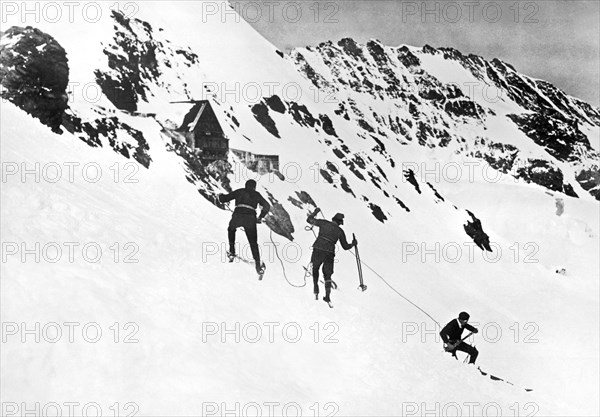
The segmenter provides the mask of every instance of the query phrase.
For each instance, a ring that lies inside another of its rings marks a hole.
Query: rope
[[[288,278],[286,272],[285,266],[283,261],[279,255],[277,248],[277,246],[274,241],[273,238],[273,232],[270,228],[270,238],[271,242],[274,246],[276,255],[280,262],[282,267],[284,277],[288,284],[293,287],[297,288],[301,288],[306,286],[307,285],[306,276],[306,272],[304,276],[304,281],[302,285],[297,285],[292,283]]]
[[[397,290],[381,275],[362,260],[358,258],[357,252],[351,252],[360,263],[365,266],[379,278],[394,292],[407,302],[416,308],[428,317],[441,329],[442,327],[440,323],[422,308],[401,293]],[[291,283],[287,277],[285,270],[285,267],[282,260],[279,256],[276,246],[272,238],[272,229],[271,231],[271,241],[275,247],[276,254],[282,266],[284,272],[284,276],[287,282],[292,286],[298,288],[306,286],[306,278],[309,271],[307,267],[304,277],[304,283],[302,286],[298,286]],[[310,230],[316,238],[317,236],[312,226],[305,226],[306,231]],[[302,191],[297,184],[294,184],[298,190],[302,192]],[[322,210],[320,213],[325,220],[326,218]]]
[[[360,263],[366,267],[385,283],[390,289],[410,304],[416,308],[428,317],[441,329],[442,327],[440,323],[422,308],[412,301],[407,297],[402,294],[397,290],[382,276],[362,260],[358,258],[355,251],[350,251]],[[322,211],[320,212],[324,219],[327,219]]]
[[[395,289],[387,280],[362,260],[360,262],[365,266],[379,278],[394,292],[416,308],[430,318],[433,322],[437,324],[440,329],[442,328],[441,324],[427,312],[415,303]]]

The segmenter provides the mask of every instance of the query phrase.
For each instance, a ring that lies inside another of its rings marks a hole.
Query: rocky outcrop
[[[472,238],[475,244],[482,250],[493,252],[493,251],[490,245],[490,238],[483,230],[481,222],[473,213],[467,210],[467,212],[472,219],[464,225],[464,229],[468,236]]]
[[[64,133],[63,128],[89,145],[95,147],[108,146],[124,157],[134,159],[147,169],[151,162],[148,144],[142,132],[125,123],[101,108],[94,109],[95,117],[83,119],[69,108],[67,89],[69,81],[69,69],[66,51],[52,36],[32,27],[12,27],[2,34],[0,44],[0,82],[2,86],[2,98],[10,101],[48,126],[56,133]]]
[[[277,138],[281,138],[275,122],[271,117],[268,106],[261,102],[252,106],[251,111],[257,121],[270,133]]]
[[[19,27],[12,27],[2,34],[0,42],[0,83],[2,87],[1,97],[11,102],[37,119],[57,133],[62,133],[61,127],[63,115],[68,106],[68,97],[67,90],[69,79],[69,69],[66,51],[56,41],[53,37],[37,29],[29,26],[25,28]]]

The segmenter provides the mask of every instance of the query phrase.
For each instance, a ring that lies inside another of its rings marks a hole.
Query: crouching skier
[[[458,318],[451,321],[441,330],[440,335],[444,343],[444,347],[445,351],[451,353],[457,359],[456,352],[461,351],[470,355],[470,364],[474,364],[478,356],[478,350],[474,347],[464,342],[462,338],[462,334],[465,328],[466,329],[473,333],[478,333],[477,329],[467,323],[470,317],[470,315],[466,312],[461,312],[458,317]]]
[[[262,278],[266,267],[260,258],[260,253],[257,241],[257,223],[261,223],[270,210],[270,204],[256,190],[257,183],[253,180],[248,180],[245,185],[245,188],[236,190],[229,194],[224,194],[219,196],[219,201],[225,203],[234,200],[236,206],[229,224],[228,229],[229,250],[228,255],[231,262],[236,257],[235,242],[235,236],[237,228],[243,227],[245,231],[251,250],[259,278]],[[256,209],[259,204],[262,208],[261,212],[258,218],[256,216]]]
[[[337,214],[329,221],[322,219],[315,219],[315,216],[321,211],[318,207],[307,219],[308,223],[319,228],[319,233],[317,238],[313,245],[313,251],[311,259],[315,298],[318,300],[319,292],[319,287],[318,283],[319,277],[319,269],[322,267],[324,277],[326,294],[323,300],[333,307],[331,303],[330,295],[332,283],[331,278],[334,271],[335,245],[339,240],[343,249],[348,250],[358,245],[355,238],[351,244],[348,243],[344,232],[340,227],[344,222],[344,215],[340,213]]]

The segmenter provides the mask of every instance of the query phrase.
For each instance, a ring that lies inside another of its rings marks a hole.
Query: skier
[[[477,329],[467,323],[470,317],[470,315],[466,312],[461,312],[458,317],[458,318],[451,321],[441,330],[440,335],[444,343],[444,347],[445,351],[451,353],[456,359],[456,352],[461,351],[470,355],[470,364],[474,364],[478,356],[478,352],[476,348],[463,342],[462,337],[463,330],[466,329],[473,333],[478,333]]]
[[[322,219],[315,219],[315,216],[321,211],[318,207],[313,213],[308,216],[307,221],[311,225],[319,227],[319,234],[313,246],[313,252],[311,257],[315,299],[318,300],[319,290],[318,279],[319,281],[319,270],[322,264],[326,294],[323,300],[331,304],[330,295],[332,283],[331,278],[334,271],[335,246],[338,240],[339,240],[344,250],[348,250],[358,245],[355,237],[351,244],[348,243],[344,232],[340,227],[344,222],[344,214],[338,213],[329,221]]]
[[[270,210],[270,204],[256,190],[257,184],[255,180],[248,180],[245,185],[245,188],[236,190],[229,194],[223,194],[219,196],[219,201],[224,203],[235,199],[236,207],[234,211],[230,222],[228,228],[229,250],[228,255],[231,261],[236,256],[235,243],[235,236],[237,228],[243,227],[245,231],[255,263],[257,273],[262,276],[266,267],[264,263],[261,262],[259,249],[257,241],[257,223],[261,223],[264,218]],[[256,216],[256,209],[259,204],[262,208],[261,212],[258,218]]]

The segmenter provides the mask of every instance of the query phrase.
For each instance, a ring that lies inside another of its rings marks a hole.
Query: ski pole
[[[357,265],[360,285],[359,285],[358,289],[362,290],[363,292],[367,290],[367,286],[365,284],[364,286],[362,268],[362,264],[360,260],[360,257],[358,249],[358,243],[355,247],[355,256],[357,261]],[[353,235],[353,240],[356,240],[354,233]]]

